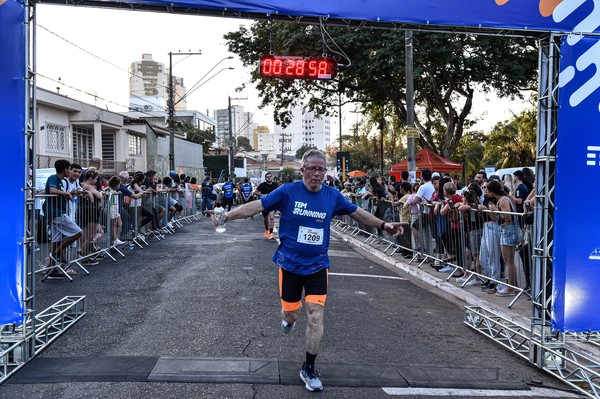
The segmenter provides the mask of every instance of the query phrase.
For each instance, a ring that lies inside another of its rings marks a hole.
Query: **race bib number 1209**
[[[297,241],[298,243],[302,243],[310,245],[322,245],[323,241],[323,229],[311,228],[303,226],[300,226],[299,229]]]

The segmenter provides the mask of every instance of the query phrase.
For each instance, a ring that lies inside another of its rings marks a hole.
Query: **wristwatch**
[[[386,223],[385,221],[383,222],[382,223],[380,227],[380,230],[385,230],[384,227]]]

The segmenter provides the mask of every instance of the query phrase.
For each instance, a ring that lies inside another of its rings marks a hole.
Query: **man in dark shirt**
[[[213,186],[210,180],[210,177],[207,176],[201,185],[202,201],[202,213],[204,214],[206,210],[211,210],[212,208],[212,204],[211,197],[213,189]]]
[[[523,213],[523,205],[527,198],[529,194],[529,190],[523,182],[524,175],[521,170],[518,170],[513,173],[513,181],[516,188],[514,194],[516,206],[516,213]]]
[[[272,174],[269,172],[265,174],[265,181],[258,186],[256,190],[256,194],[259,198],[264,196],[275,190],[278,186],[272,179]],[[264,222],[265,230],[264,237],[274,240],[273,228],[274,226],[274,211],[268,212],[262,211]]]

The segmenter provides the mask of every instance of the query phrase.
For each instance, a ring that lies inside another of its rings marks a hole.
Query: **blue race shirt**
[[[251,184],[249,183],[245,183],[240,186],[241,190],[245,199],[248,199],[250,196],[253,190],[253,188]]]
[[[324,186],[317,192],[310,192],[301,180],[292,183],[284,184],[266,196],[261,197],[261,201],[266,213],[277,209],[281,213],[279,230],[280,244],[272,258],[275,263],[286,270],[301,275],[308,275],[330,266],[327,253],[330,236],[330,223],[333,216],[350,214],[356,212],[357,206],[346,200],[340,192],[332,187]]]
[[[234,186],[232,182],[227,182],[222,185],[223,194],[224,198],[228,198],[228,199],[233,197],[233,192]]]

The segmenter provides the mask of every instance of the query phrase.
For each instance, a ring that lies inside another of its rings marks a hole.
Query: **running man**
[[[275,190],[279,186],[273,182],[271,173],[267,172],[265,175],[265,182],[263,182],[257,187],[256,192],[257,197],[261,198],[265,196]],[[265,229],[264,236],[266,238],[275,239],[273,232],[274,222],[274,210],[268,212],[263,210],[262,212]]]
[[[279,281],[281,304],[281,328],[283,333],[290,334],[301,313],[302,303],[302,291],[304,290],[307,313],[306,344],[306,358],[300,373],[300,377],[309,391],[321,391],[323,386],[315,369],[315,360],[319,351],[324,331],[324,307],[327,295],[329,259],[327,253],[330,235],[330,222],[334,215],[348,215],[364,225],[380,228],[393,235],[402,234],[402,228],[399,223],[386,223],[346,200],[339,191],[334,188],[322,185],[326,170],[325,154],[321,150],[311,149],[304,154],[301,167],[302,180],[282,185],[268,195],[263,195],[260,200],[251,202],[224,214],[224,221],[247,218],[261,211],[268,213],[274,210],[280,210],[281,216],[279,236],[281,242],[272,259],[279,267]]]

